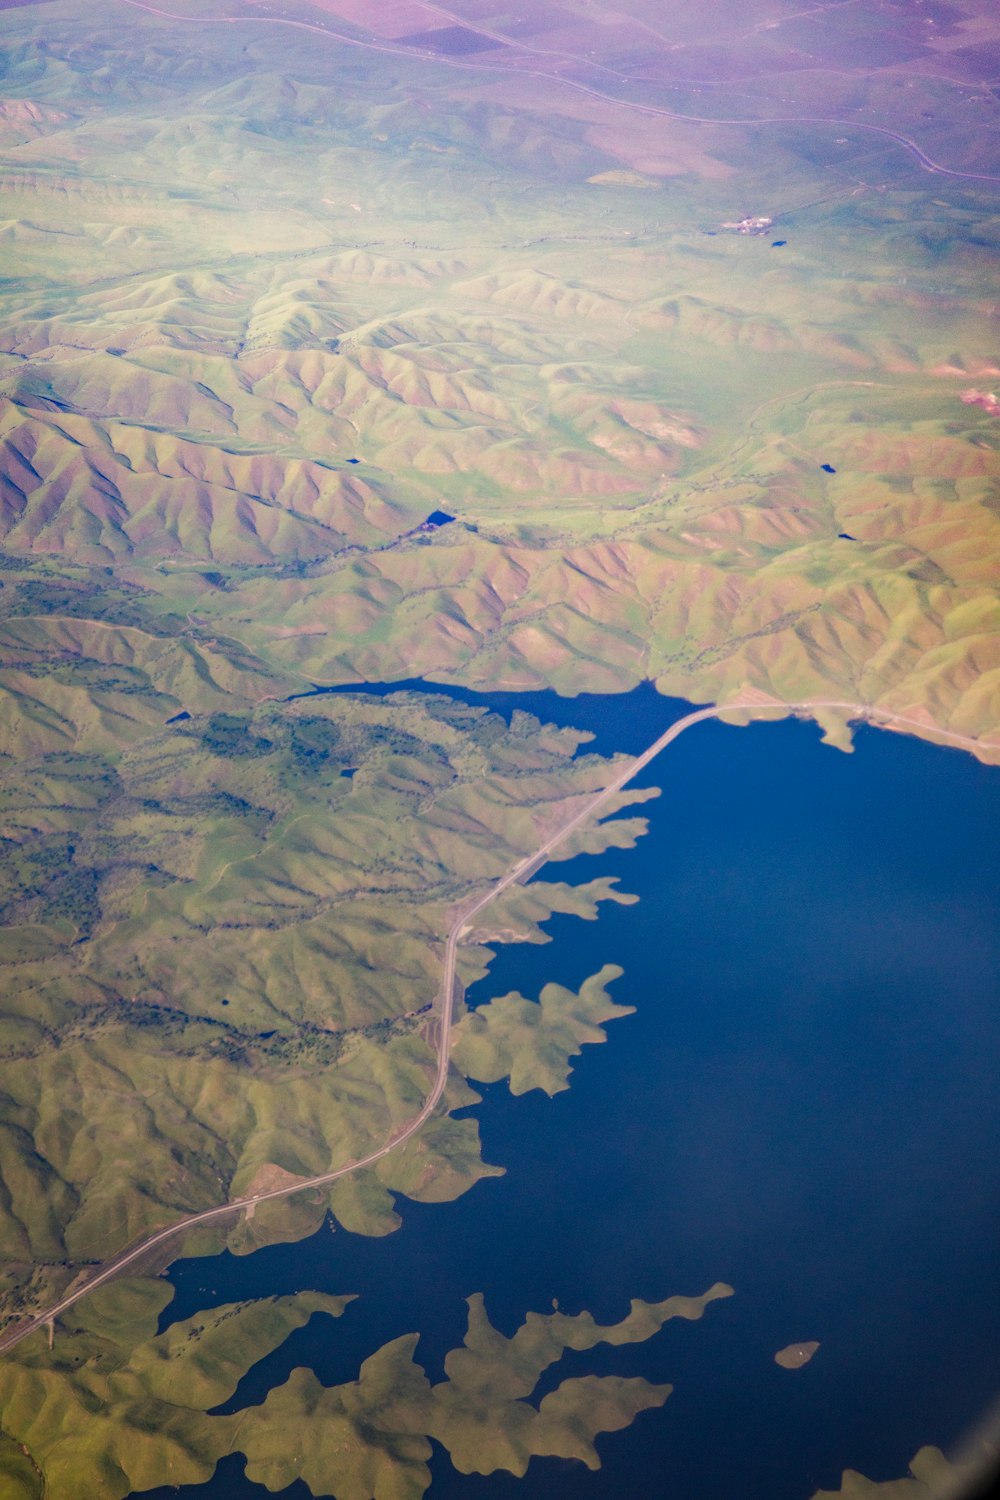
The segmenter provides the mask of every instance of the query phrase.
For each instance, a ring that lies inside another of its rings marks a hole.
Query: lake
[[[642,898],[635,907],[605,906],[597,923],[554,917],[549,945],[503,948],[470,1004],[517,987],[533,998],[549,979],[575,986],[609,960],[626,970],[611,992],[638,1014],[609,1024],[607,1045],[585,1048],[566,1094],[512,1099],[504,1084],[484,1089],[479,1115],[486,1159],[508,1168],[451,1205],[402,1204],[403,1229],[381,1241],[323,1229],[306,1242],[174,1265],[172,1319],[217,1302],[309,1288],[362,1294],[340,1321],[317,1319],[248,1375],[231,1407],[255,1403],[296,1364],[310,1364],[328,1384],[354,1378],[360,1361],[390,1337],[420,1329],[419,1355],[433,1379],[464,1330],[463,1296],[483,1290],[493,1322],[509,1333],[528,1309],[589,1309],[605,1321],[622,1317],[632,1296],[658,1299],[728,1280],[737,1292],[695,1324],[674,1322],[648,1344],[569,1357],[555,1375],[613,1371],[675,1382],[675,1395],[625,1432],[598,1439],[602,1471],[536,1459],[525,1479],[462,1477],[436,1452],[431,1496],[438,1500],[610,1500],[640,1494],[688,1500],[804,1500],[850,1465],[875,1478],[898,1477],[922,1443],[952,1444],[1000,1390],[1000,1300],[996,1296],[1000,1108],[992,1062],[1000,1048],[1000,912],[995,867],[1000,775],[961,753],[864,727],[851,757],[821,745],[816,726],[792,721],[735,729],[710,721],[688,731],[640,779],[665,790],[645,808],[651,831],[634,849],[547,866],[539,877],[581,880],[609,872]],[[638,750],[689,707],[644,690],[611,698],[448,692],[508,712],[514,707],[597,731],[594,748]],[[203,1500],[263,1498],[232,1459],[207,1486],[149,1493]],[[813,1338],[822,1346],[807,1368],[787,1372],[772,1361],[781,1346]]]

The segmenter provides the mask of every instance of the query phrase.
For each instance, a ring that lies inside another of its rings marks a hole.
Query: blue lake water
[[[219,1301],[311,1288],[362,1294],[341,1320],[316,1319],[247,1377],[232,1406],[251,1404],[303,1362],[329,1384],[353,1378],[362,1359],[399,1333],[421,1330],[419,1355],[433,1378],[464,1330],[463,1296],[484,1290],[492,1319],[509,1333],[528,1309],[589,1309],[606,1321],[623,1316],[630,1298],[697,1292],[722,1279],[737,1290],[696,1324],[674,1323],[645,1345],[572,1357],[555,1374],[615,1371],[675,1382],[675,1395],[625,1432],[598,1439],[603,1469],[535,1460],[526,1479],[461,1477],[436,1453],[431,1495],[440,1500],[620,1500],[633,1494],[696,1500],[804,1500],[850,1465],[876,1478],[898,1477],[919,1445],[952,1443],[1000,1390],[998,1262],[1000,1103],[992,1075],[1000,1041],[1000,902],[995,871],[1000,774],[959,753],[865,728],[851,757],[822,746],[815,726],[789,721],[735,729],[710,721],[682,736],[642,778],[665,791],[646,808],[652,827],[635,849],[548,866],[539,879],[618,874],[639,905],[605,907],[597,923],[553,918],[550,945],[504,948],[469,1003],[518,987],[533,997],[549,978],[575,985],[608,960],[625,968],[612,993],[638,1014],[610,1024],[608,1044],[584,1049],[567,1094],[512,1099],[504,1084],[485,1089],[480,1117],[486,1158],[508,1168],[451,1205],[402,1204],[404,1228],[381,1241],[324,1229],[303,1243],[175,1265],[173,1318]],[[622,697],[564,700],[548,694],[452,695],[596,729],[595,749],[638,749],[687,708],[645,689]],[[234,1459],[205,1487],[154,1492],[202,1500],[261,1500]],[[773,1364],[776,1349],[809,1338],[822,1346],[809,1366],[790,1373]]]

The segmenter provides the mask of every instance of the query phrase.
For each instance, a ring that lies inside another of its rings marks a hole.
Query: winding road
[[[931,727],[916,719],[866,705],[839,700],[815,700],[796,703],[734,701],[697,710],[676,721],[635,758],[628,760],[609,782],[551,834],[535,851],[521,859],[501,879],[457,907],[445,937],[441,983],[435,1000],[437,1040],[434,1082],[420,1111],[376,1149],[358,1159],[296,1183],[238,1198],[187,1216],[149,1236],[105,1262],[89,1279],[31,1318],[7,1330],[0,1339],[0,1354],[5,1353],[36,1331],[54,1325],[54,1320],[90,1293],[130,1270],[156,1249],[196,1227],[224,1219],[264,1203],[328,1185],[352,1173],[372,1166],[417,1134],[437,1108],[447,1085],[455,1006],[460,987],[457,975],[457,948],[476,917],[510,887],[529,878],[569,836],[597,815],[606,804],[687,729],[703,721],[739,711],[752,717],[829,709],[846,712],[853,719],[905,725],[927,732]],[[970,749],[981,748],[984,742],[935,728],[934,733],[951,744]]]
[[[432,1085],[419,1112],[369,1154],[308,1179],[231,1200],[187,1216],[155,1232],[108,1260],[83,1282],[44,1309],[0,1335],[0,1354],[8,1352],[34,1332],[44,1329],[89,1294],[141,1264],[143,1260],[191,1230],[301,1192],[323,1188],[352,1173],[371,1167],[416,1135],[436,1110],[447,1087],[455,1007],[461,988],[457,974],[457,951],[475,918],[509,888],[528,879],[568,837],[596,816],[623,788],[684,732],[700,722],[738,711],[755,718],[781,713],[839,709],[856,719],[907,726],[927,733],[933,728],[918,719],[853,702],[830,699],[794,703],[737,701],[696,710],[676,721],[635,758],[630,760],[534,851],[522,859],[499,880],[457,907],[445,935],[441,979],[434,1005],[433,1026],[436,1062]],[[895,142],[909,152],[926,171],[969,180],[999,182],[995,176],[951,169],[935,161],[912,139],[892,129],[862,121],[806,117],[727,119],[681,114],[662,107],[619,98],[577,81],[539,70],[513,70],[494,64],[435,56],[438,63],[486,71],[541,77],[632,111],[692,123],[749,128],[801,124],[828,125],[873,133]],[[202,25],[206,22],[281,25],[307,30],[351,46],[408,56],[422,55],[409,48],[362,41],[323,26],[279,17],[226,16],[193,18],[137,0],[123,0],[132,7],[165,19]],[[973,750],[983,742],[942,730],[932,730],[940,739]]]
[[[638,113],[686,123],[749,128],[786,125],[826,125],[872,133],[895,142],[915,158],[924,171],[959,179],[1000,184],[1000,176],[954,169],[937,162],[911,138],[889,127],[865,121],[836,118],[786,116],[747,118],[706,117],[676,112],[665,107],[622,98],[560,74],[543,69],[506,67],[498,62],[477,61],[390,43],[370,41],[337,31],[331,26],[287,17],[242,15],[204,16],[185,16],[140,0],[121,0],[133,8],[161,18],[196,25],[219,24],[279,25],[311,32],[347,46],[398,56],[421,58],[454,68],[544,79],[597,99]],[[491,39],[513,43],[513,39],[483,28],[471,21],[461,20],[463,26]],[[560,53],[565,60],[596,66],[591,60]]]

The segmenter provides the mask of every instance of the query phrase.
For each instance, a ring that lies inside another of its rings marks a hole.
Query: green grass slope
[[[0,1251],[6,1317],[38,1305],[85,1267],[160,1226],[229,1198],[311,1177],[375,1149],[417,1114],[431,1086],[435,1062],[426,1013],[438,994],[441,942],[455,904],[503,874],[608,778],[610,762],[575,752],[582,736],[522,716],[509,727],[497,716],[436,697],[401,693],[390,697],[330,696],[242,705],[241,711],[196,714],[138,737],[138,724],[117,751],[59,750],[0,761],[0,874],[8,923],[0,931],[3,1008],[0,1023]],[[440,1202],[498,1169],[482,1163],[475,1119],[441,1117],[358,1182],[262,1207],[228,1229],[236,1251],[311,1232],[330,1204],[346,1225],[362,1232],[383,1233],[397,1225],[393,1194]],[[464,946],[460,970],[467,980],[485,971],[487,939],[539,939],[538,924],[556,909],[593,917],[602,899],[621,899],[607,878],[579,888],[537,883]],[[543,994],[549,1070],[624,1008],[607,1004],[599,984],[565,1013]],[[632,841],[644,828],[641,818],[617,818],[587,837],[593,851]],[[457,1075],[445,1105],[452,1111],[476,1100]],[[513,1044],[529,1070],[527,1019]],[[607,809],[624,809],[634,797],[623,793]],[[90,628],[103,641],[118,630]]]
[[[441,1444],[460,1473],[525,1472],[532,1456],[556,1456],[600,1467],[593,1438],[628,1426],[640,1411],[662,1405],[673,1388],[615,1375],[566,1378],[535,1406],[530,1399],[541,1377],[569,1351],[645,1342],[675,1317],[698,1321],[711,1301],[731,1296],[732,1288],[718,1283],[699,1297],[671,1297],[660,1303],[635,1301],[620,1323],[600,1327],[589,1314],[530,1314],[510,1340],[491,1327],[480,1295],[469,1299],[469,1323],[463,1346],[446,1356],[445,1379],[433,1386],[414,1357],[418,1334],[398,1338],[364,1360],[357,1381],[324,1388],[310,1370],[297,1368],[259,1404],[223,1416],[213,1411],[231,1399],[245,1373],[316,1315],[339,1318],[353,1298],[307,1292],[215,1307],[156,1332],[157,1319],[172,1294],[162,1283],[134,1279],[99,1291],[49,1349],[38,1336],[6,1361],[0,1372],[3,1433],[0,1443],[0,1478],[5,1496],[47,1496],[54,1500],[117,1500],[165,1481],[179,1486],[210,1479],[220,1458],[232,1452],[246,1455],[248,1477],[275,1492],[300,1479],[314,1496],[336,1494],[346,1500],[419,1500],[430,1484],[431,1437]]]

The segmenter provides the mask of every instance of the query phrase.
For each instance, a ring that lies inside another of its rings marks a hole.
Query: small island
[[[775,1353],[774,1360],[781,1367],[787,1369],[797,1369],[801,1368],[810,1362],[820,1346],[819,1341],[804,1341],[790,1344]]]

